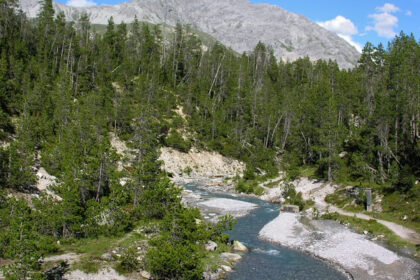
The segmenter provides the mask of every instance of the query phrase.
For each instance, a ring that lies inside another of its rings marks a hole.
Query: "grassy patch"
[[[357,197],[350,196],[345,189],[340,189],[333,193],[326,196],[325,201],[329,203],[351,212],[363,212],[365,209],[363,198],[363,196]]]
[[[354,201],[354,198],[348,196],[346,193],[345,189],[341,189],[331,194],[328,194],[325,199],[325,201],[329,203],[337,206],[341,208],[342,208],[346,205],[352,203],[350,202]]]
[[[104,263],[101,259],[101,256],[106,253],[110,253],[113,249],[120,248],[124,250],[117,250],[120,254],[124,253],[128,249],[137,246],[137,243],[148,238],[144,234],[134,231],[124,235],[111,237],[101,236],[97,238],[93,238],[74,240],[68,240],[62,243],[62,251],[67,252],[73,252],[81,255],[80,260],[71,266],[74,271],[78,269],[87,273],[95,273],[100,270]],[[148,225],[141,226],[147,228]]]
[[[265,184],[265,187],[270,188],[277,187],[280,183],[282,180],[277,180],[272,182],[271,182],[267,184]]]
[[[74,270],[78,270],[82,271],[86,273],[96,273],[101,269],[102,265],[101,261],[99,260],[90,260],[86,258],[82,258],[80,261],[72,265],[72,269]]]
[[[261,196],[264,192],[264,188],[262,188],[259,184],[257,180],[250,180],[246,181],[240,180],[242,181],[238,182],[234,189],[240,192],[248,194],[255,194],[259,196]]]
[[[383,213],[375,213],[375,217],[394,222],[399,224],[413,229],[420,233],[420,200],[418,196],[411,197],[395,192],[384,197],[382,203],[383,209]]]
[[[102,237],[94,238],[82,239],[64,244],[63,247],[64,251],[69,251],[85,255],[88,257],[93,258],[99,257],[103,254],[107,252],[112,248],[115,247],[121,237],[108,237],[100,236]]]
[[[381,203],[383,210],[382,212],[366,212],[364,204],[360,201],[362,198],[356,198],[348,195],[344,189],[339,189],[335,193],[327,195],[324,201],[337,206],[347,211],[357,213],[364,213],[373,217],[373,218],[387,220],[402,225],[420,232],[420,214],[418,210],[420,207],[420,201],[416,195],[411,197],[397,192],[390,194],[384,196]]]
[[[314,178],[317,176],[315,176],[317,168],[312,166],[304,166],[300,168],[299,169],[299,175],[302,177]]]

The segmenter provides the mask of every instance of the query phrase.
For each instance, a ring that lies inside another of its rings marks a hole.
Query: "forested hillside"
[[[154,243],[158,249],[150,251],[149,266],[158,280],[183,275],[184,279],[201,279],[200,250],[198,245],[210,239],[224,240],[221,234],[223,225],[196,224],[199,212],[181,207],[178,189],[174,187],[160,167],[159,149],[163,144],[187,152],[191,146],[214,151],[248,162],[245,179],[253,179],[257,176],[275,176],[280,168],[286,170],[290,177],[297,177],[304,166],[314,168],[318,177],[327,180],[373,187],[386,196],[395,195],[418,206],[420,190],[420,44],[414,37],[402,33],[385,47],[366,44],[357,69],[341,71],[336,63],[303,59],[290,63],[277,62],[269,47],[259,43],[252,53],[239,56],[218,43],[206,50],[188,28],[178,25],[172,40],[165,40],[158,28],[136,22],[128,28],[126,24],[114,25],[111,18],[103,35],[96,34],[85,14],[75,23],[66,23],[62,14],[54,15],[51,1],[47,0],[37,19],[30,20],[16,10],[15,0],[1,0],[0,5],[0,155],[0,259],[11,259],[10,279],[42,278],[40,256],[57,251],[56,241],[80,239],[102,235],[117,235],[131,230],[138,222],[157,219],[162,226],[160,239]],[[34,170],[41,165],[60,182],[53,188],[62,201],[43,196],[29,203],[13,194],[34,192],[36,181]],[[119,156],[111,146],[110,132],[126,141],[135,152],[130,159],[131,168],[118,169]],[[182,105],[187,121],[178,116],[173,110]],[[179,257],[178,266],[170,267],[168,258]],[[420,216],[417,212],[409,218],[418,223]],[[105,212],[108,222],[98,219]]]

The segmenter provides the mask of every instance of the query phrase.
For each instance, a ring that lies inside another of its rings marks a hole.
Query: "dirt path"
[[[376,219],[368,215],[361,213],[357,213],[349,212],[335,206],[329,204],[329,208],[330,212],[336,212],[342,215],[354,217],[365,220],[372,220],[372,219],[381,224],[385,226],[396,234],[396,235],[405,240],[415,244],[420,244],[420,234],[418,233],[414,230],[392,222],[379,219]]]
[[[66,254],[50,256],[45,258],[44,261],[47,262],[65,261],[69,263],[70,264],[72,264],[78,261],[80,261],[79,260],[81,256],[77,254],[73,253],[66,253]]]
[[[416,244],[420,244],[420,234],[414,230],[392,222],[374,218],[366,214],[360,213],[349,212],[328,203],[325,200],[326,195],[333,193],[336,189],[338,187],[324,182],[318,181],[312,181],[306,178],[303,178],[295,182],[297,192],[302,192],[303,198],[307,200],[307,199],[311,199],[315,201],[315,205],[318,209],[323,210],[327,210],[327,208],[329,212],[336,212],[340,214],[345,216],[356,217],[360,219],[367,220],[375,220],[379,223],[385,226],[395,233],[399,237],[409,242]]]

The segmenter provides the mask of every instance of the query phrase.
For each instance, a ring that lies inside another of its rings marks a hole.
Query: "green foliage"
[[[173,244],[167,239],[165,240],[159,240],[155,248],[151,249],[148,253],[147,258],[151,273],[154,279],[187,279],[189,280],[202,279],[203,268],[200,262],[199,250],[198,245],[190,244],[185,245],[183,244]]]
[[[293,184],[289,182],[285,182],[284,189],[282,194],[286,199],[285,204],[290,204],[294,205],[299,206],[299,210],[301,211],[309,207],[314,205],[314,202],[310,200],[309,201],[305,201],[302,196],[302,192],[297,193]]]
[[[193,170],[192,169],[190,166],[188,166],[183,170],[183,174],[184,173],[189,176],[190,176]]]
[[[121,257],[120,264],[121,269],[126,272],[130,272],[134,271],[140,267],[140,264],[138,260],[137,261],[138,254],[135,248],[128,248],[122,255]]]
[[[400,171],[398,176],[398,180],[395,184],[397,190],[403,193],[407,193],[409,191],[414,187],[416,179],[410,167],[411,166],[405,165]]]
[[[246,180],[254,180],[256,177],[254,169],[252,166],[253,165],[247,165],[247,166],[244,172],[243,178]]]
[[[165,142],[164,140],[166,146],[171,147],[180,151],[186,153],[190,150],[192,145],[190,141],[188,140],[184,140],[183,138],[177,131],[173,130],[170,135],[165,138]]]
[[[255,194],[259,196],[263,194],[264,193],[264,189],[258,185],[260,183],[257,181],[253,181],[255,180],[247,181],[241,180],[236,184],[235,189],[239,192],[240,192],[248,194]]]
[[[180,202],[180,197],[181,191],[178,187],[177,189],[174,184],[170,182],[168,178],[162,176],[151,185],[145,188],[139,200],[139,204],[134,210],[142,217],[149,219],[162,219],[170,213],[174,211]]]
[[[242,192],[261,194],[260,180],[277,175],[279,160],[291,179],[298,177],[308,166],[324,179],[376,185],[385,196],[387,214],[393,218],[391,202],[408,201],[410,208],[399,205],[394,209],[397,214],[407,213],[412,224],[418,223],[418,215],[408,213],[418,207],[420,168],[419,118],[418,93],[419,84],[420,46],[416,38],[400,33],[386,48],[367,44],[357,67],[352,70],[340,70],[335,62],[318,61],[313,63],[307,58],[290,63],[277,62],[272,50],[260,43],[248,54],[238,55],[217,42],[206,51],[202,50],[200,41],[189,28],[178,25],[170,40],[163,38],[160,27],[136,22],[130,26],[114,23],[112,17],[102,35],[93,31],[86,13],[73,23],[67,23],[63,13],[54,15],[52,0],[46,0],[36,20],[29,20],[15,9],[15,1],[3,1],[0,11],[0,169],[0,185],[12,192],[33,192],[36,181],[35,171],[41,166],[57,178],[57,184],[49,187],[62,199],[44,197],[31,201],[32,209],[26,201],[1,198],[0,257],[10,259],[14,264],[12,277],[36,279],[41,268],[38,262],[41,255],[57,251],[56,240],[89,238],[101,236],[117,236],[131,230],[137,222],[158,219],[162,220],[162,241],[149,257],[154,276],[159,279],[169,278],[198,279],[202,271],[200,246],[209,238],[222,242],[227,241],[220,228],[230,227],[228,222],[214,227],[207,224],[197,225],[196,221],[200,216],[197,210],[186,210],[180,205],[179,192],[164,176],[159,159],[159,146],[163,144],[187,153],[192,146],[191,139],[184,140],[179,131],[187,131],[194,135],[194,145],[247,162],[247,169],[236,189]],[[130,149],[123,160],[112,147],[110,134],[125,140]],[[290,202],[305,208],[301,195],[291,189],[286,192]],[[182,106],[187,118],[173,115],[177,106]]]
[[[220,217],[217,223],[213,228],[212,226],[212,232],[209,238],[213,240],[219,241],[223,243],[227,244],[229,240],[229,236],[225,233],[223,232],[230,231],[231,231],[236,223],[236,221],[232,216],[229,215]]]
[[[162,227],[162,235],[152,242],[153,248],[147,252],[147,264],[152,274],[155,279],[202,279],[203,268],[200,261],[202,257],[202,248],[200,243],[207,241],[209,232],[204,224],[195,222],[201,217],[198,209],[188,209],[181,207],[164,217]]]

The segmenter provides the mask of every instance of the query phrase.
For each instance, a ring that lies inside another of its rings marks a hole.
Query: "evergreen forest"
[[[157,225],[159,234],[152,240],[145,265],[156,279],[202,279],[205,254],[201,246],[210,240],[228,244],[228,237],[222,233],[233,225],[229,216],[217,224],[197,223],[201,216],[199,210],[185,207],[181,202],[181,190],[170,181],[171,174],[164,172],[158,159],[160,147],[167,146],[186,153],[192,148],[213,151],[246,162],[247,168],[237,187],[242,192],[257,192],[252,182],[277,176],[281,170],[292,180],[312,169],[311,175],[322,180],[373,189],[394,204],[389,210],[403,213],[405,201],[418,212],[409,215],[410,222],[418,226],[420,219],[420,44],[414,36],[401,33],[386,46],[367,44],[355,69],[340,69],[335,61],[312,61],[305,57],[292,62],[278,61],[269,46],[259,43],[251,53],[239,54],[218,43],[206,48],[189,26],[176,25],[173,34],[162,33],[160,26],[139,22],[114,24],[112,17],[103,32],[97,32],[85,13],[77,22],[67,22],[63,14],[55,14],[51,0],[45,0],[37,18],[30,19],[17,9],[17,0],[0,0],[0,259],[9,261],[9,265],[2,266],[7,279],[47,279],[41,257],[60,251],[60,244],[71,244],[99,236],[118,237],[130,232],[138,225],[152,222]],[[28,200],[28,194],[36,193],[36,170],[41,166],[60,181],[52,190],[57,196],[40,195]],[[131,168],[118,168],[120,157],[110,143],[113,136],[123,139],[135,153],[129,159]],[[135,266],[128,251],[124,265],[129,268]],[[185,121],[175,112],[180,106],[187,117]]]

